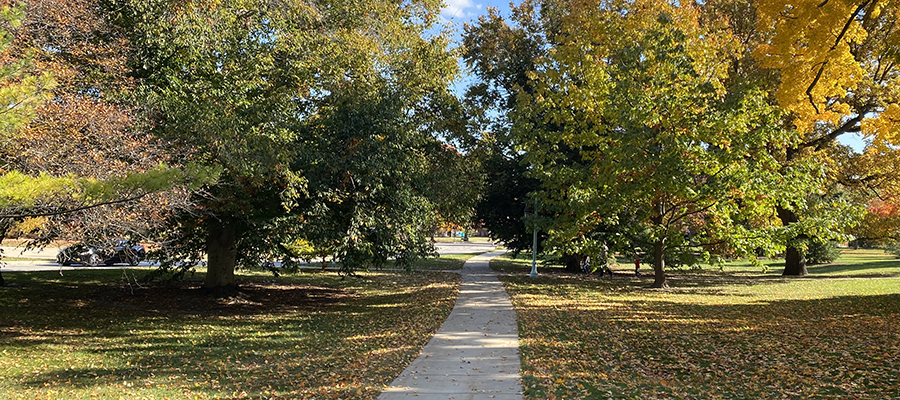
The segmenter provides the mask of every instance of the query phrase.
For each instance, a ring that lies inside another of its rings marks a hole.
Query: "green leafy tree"
[[[208,257],[206,289],[234,288],[235,265],[258,265],[260,260],[291,255],[288,244],[304,239],[315,247],[329,250],[347,269],[380,265],[392,256],[404,263],[429,252],[426,236],[442,200],[429,191],[443,147],[438,138],[453,132],[442,116],[451,100],[446,88],[456,71],[443,35],[425,39],[423,33],[437,18],[438,2],[269,2],[247,1],[178,3],[132,0],[119,24],[133,27],[142,52],[134,61],[155,126],[154,133],[187,149],[181,156],[191,162],[219,167],[223,171],[218,181],[195,195],[197,208],[180,216],[168,233],[175,247],[170,250],[169,261]]]
[[[790,132],[776,128],[780,113],[765,102],[765,91],[750,86],[732,91],[726,86],[733,57],[741,46],[727,30],[702,22],[699,6],[637,1],[596,5],[592,2],[558,3],[543,2],[541,13],[543,23],[556,29],[549,54],[532,75],[535,93],[521,93],[513,130],[533,169],[532,176],[542,181],[544,203],[560,216],[548,228],[553,242],[594,252],[613,234],[643,238],[650,245],[655,273],[654,287],[666,287],[665,264],[667,253],[688,248],[726,246],[745,254],[758,246],[770,246],[779,231],[764,216],[771,216],[772,192],[779,180],[777,160],[766,150],[770,144],[792,140]]]
[[[516,108],[516,96],[520,91],[529,92],[533,89],[526,73],[535,69],[535,62],[544,52],[545,39],[540,26],[534,23],[535,2],[525,2],[513,8],[513,14],[509,22],[494,9],[489,9],[487,15],[480,17],[476,23],[464,26],[462,58],[477,81],[466,90],[465,105],[471,116],[469,128],[477,142],[471,145],[473,156],[478,159],[483,179],[483,192],[476,205],[475,219],[490,231],[492,239],[504,242],[506,247],[517,252],[532,248],[532,224],[527,224],[524,217],[526,208],[532,211],[535,207],[529,196],[540,188],[540,183],[537,179],[526,177],[528,167],[524,160],[524,154],[517,151],[515,141],[510,135],[510,113]],[[547,236],[542,233],[539,238],[539,247]]]

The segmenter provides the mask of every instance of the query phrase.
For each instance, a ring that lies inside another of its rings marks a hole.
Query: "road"
[[[35,250],[25,251],[21,248],[11,247],[0,247],[3,251],[4,257],[28,258],[33,260],[13,261],[5,261],[0,272],[78,270],[91,269],[113,269],[130,268],[124,264],[109,266],[102,265],[91,267],[77,265],[71,266],[61,266],[55,262],[55,258],[60,248],[52,246],[41,250]],[[451,243],[436,243],[437,252],[442,255],[450,255],[488,252],[496,247],[489,243],[455,242]],[[156,265],[149,262],[141,262],[138,267],[150,267]]]

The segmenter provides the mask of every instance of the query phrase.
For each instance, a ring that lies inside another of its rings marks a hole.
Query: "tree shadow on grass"
[[[862,277],[885,276],[900,276],[900,260],[884,260],[882,261],[870,261],[862,263],[850,263],[838,262],[830,264],[823,264],[808,266],[808,272],[813,276],[821,274],[840,274],[841,277]]]
[[[202,295],[194,288],[200,282],[128,290],[109,284],[73,284],[69,282],[39,286],[37,279],[0,309],[0,322],[10,318],[0,336],[0,346],[9,349],[49,345],[53,348],[78,348],[78,352],[108,361],[100,365],[80,361],[78,354],[66,367],[36,368],[44,371],[17,378],[18,388],[97,389],[131,382],[138,386],[165,382],[179,396],[182,390],[204,391],[220,399],[246,392],[251,398],[275,391],[288,398],[331,397],[350,398],[373,397],[414,357],[452,308],[458,275],[429,273],[420,275],[384,274],[377,279],[346,281],[346,288],[312,282],[245,282],[237,294],[219,298]],[[13,310],[8,306],[22,300],[24,307]],[[31,300],[40,293],[40,302]]]
[[[673,301],[670,294],[663,296],[620,296],[602,292],[600,297],[562,307],[557,303],[530,302],[519,309],[524,344],[523,365],[535,374],[527,380],[534,386],[530,391],[544,397],[550,395],[572,397],[589,394],[572,388],[593,387],[613,398],[640,398],[642,394],[653,393],[660,398],[848,398],[880,399],[896,398],[900,391],[900,294],[834,296],[807,300],[768,300],[748,301],[738,297],[735,302]]]

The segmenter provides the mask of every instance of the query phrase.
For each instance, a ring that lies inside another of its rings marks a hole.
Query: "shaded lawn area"
[[[440,271],[461,270],[468,259],[482,253],[467,253],[463,254],[455,254],[441,255],[438,257],[428,257],[414,261],[411,266],[411,271]],[[405,268],[398,266],[395,260],[389,259],[382,268],[370,268],[370,270],[379,271],[405,271]],[[303,264],[301,269],[317,269],[321,270],[322,261],[312,260]],[[329,261],[326,265],[326,271],[338,271],[340,264]]]
[[[131,288],[124,284],[123,270],[85,271],[45,272],[5,274],[12,286],[0,288],[0,398],[25,399],[125,398],[130,399],[258,398],[275,399],[317,398],[372,399],[413,360],[449,314],[457,297],[459,274],[434,272],[403,273],[370,271],[344,281],[331,272],[306,271],[277,278],[261,273],[241,273],[242,291],[224,298],[207,297],[194,290],[203,281],[201,272],[182,283]]]
[[[531,260],[496,259],[491,267],[516,274],[502,277],[517,311],[526,399],[566,398],[665,399],[749,398],[900,399],[900,278],[841,278],[846,271],[893,275],[898,262],[882,255],[883,269],[849,263],[817,278],[783,279],[778,276],[749,277],[741,273],[718,272],[673,274],[673,289],[662,291],[644,289],[652,278],[636,279],[633,275],[599,279],[543,269],[540,279],[527,278]]]

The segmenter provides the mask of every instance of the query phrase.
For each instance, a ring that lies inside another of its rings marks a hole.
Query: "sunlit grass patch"
[[[644,289],[648,282],[621,275],[610,280],[563,274],[545,274],[535,280],[518,273],[503,278],[517,311],[527,399],[563,398],[686,399],[728,398],[846,398],[869,399],[900,398],[900,278],[846,278],[842,276],[793,279],[748,278],[714,279],[701,275],[680,277],[672,290],[661,291]],[[530,260],[496,260],[503,269],[529,270]]]
[[[127,398],[131,399],[198,398],[373,398],[412,360],[446,318],[455,302],[460,275],[435,272],[406,273],[367,272],[342,280],[334,274],[312,271],[276,278],[263,274],[241,274],[242,291],[224,298],[207,297],[195,289],[203,272],[180,284],[146,286],[132,291],[121,283],[122,270],[105,271],[65,271],[61,278],[57,272],[7,274],[11,287],[0,288],[0,398],[23,399]]]
[[[810,277],[900,277],[900,258],[879,249],[856,249],[841,249],[841,255],[834,263],[807,266]],[[764,277],[771,278],[780,277],[784,269],[784,259],[760,258],[760,262],[765,268],[753,264],[747,259],[730,260],[722,264],[701,264],[694,268],[668,268],[667,275],[676,280],[682,277],[692,279],[701,276],[724,278],[757,278]],[[515,259],[515,263],[506,263],[502,260],[511,258],[510,254],[492,264],[492,268],[500,272],[511,273],[529,273],[531,266],[531,254],[520,253]],[[634,259],[619,256],[615,264],[610,265],[611,270],[618,276],[634,276]],[[554,274],[564,272],[562,265],[555,265],[538,258],[538,271]],[[653,268],[646,258],[640,262],[640,272],[645,277],[653,276]]]

